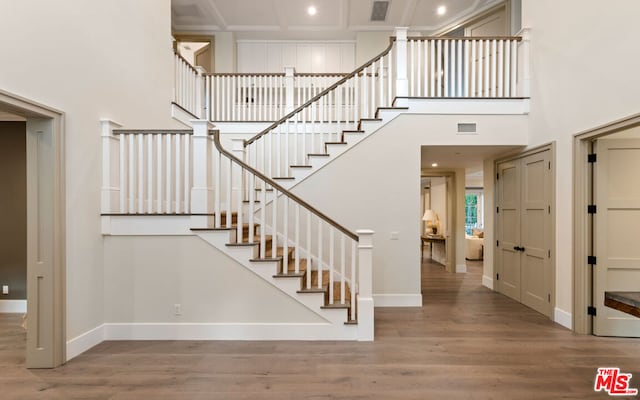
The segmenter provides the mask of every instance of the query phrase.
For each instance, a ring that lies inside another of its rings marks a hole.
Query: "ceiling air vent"
[[[477,133],[476,127],[476,123],[458,123],[458,127],[457,132],[460,134],[473,134]]]
[[[371,21],[385,21],[389,5],[389,1],[373,1],[373,4],[371,16]]]

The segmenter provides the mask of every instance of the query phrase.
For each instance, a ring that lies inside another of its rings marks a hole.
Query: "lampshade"
[[[429,209],[427,209],[424,214],[422,218],[422,220],[427,221],[435,221],[436,219],[436,214],[433,210]]]

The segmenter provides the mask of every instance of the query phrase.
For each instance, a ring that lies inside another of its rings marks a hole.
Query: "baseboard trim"
[[[294,323],[108,323],[104,325],[105,331],[105,340],[258,340],[262,341],[275,340],[357,340],[357,325],[343,325],[337,326],[327,323],[298,324]]]
[[[105,326],[103,324],[84,333],[68,341],[66,345],[66,362],[72,359],[93,347],[99,344],[105,340]]]
[[[572,314],[560,309],[556,307],[554,310],[554,321],[559,324],[571,330],[572,330]]]
[[[456,273],[465,273],[467,272],[467,268],[466,264],[458,264],[460,265],[456,265]]]
[[[27,313],[27,300],[0,300],[0,313]]]
[[[375,307],[422,307],[422,294],[373,294],[374,303]]]
[[[482,285],[492,290],[494,289],[494,282],[492,278],[492,277],[484,275],[482,277]]]

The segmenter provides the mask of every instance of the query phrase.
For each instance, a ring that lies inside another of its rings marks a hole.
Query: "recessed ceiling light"
[[[316,7],[314,6],[309,6],[307,10],[308,14],[312,16],[315,15],[316,15],[317,11]]]
[[[431,165],[432,167],[436,167],[439,165],[436,163],[432,163]]]
[[[446,12],[447,11],[446,6],[442,5],[443,6],[439,6],[436,11],[438,15],[444,15]]]

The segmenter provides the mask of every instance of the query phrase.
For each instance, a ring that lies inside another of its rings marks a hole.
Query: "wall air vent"
[[[476,123],[458,123],[457,128],[458,135],[459,134],[476,134],[477,132],[477,128]]]
[[[385,21],[389,5],[389,1],[373,1],[372,11],[370,21]]]

